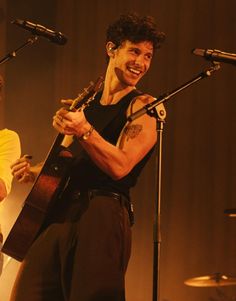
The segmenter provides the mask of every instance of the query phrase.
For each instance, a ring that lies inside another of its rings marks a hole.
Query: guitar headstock
[[[86,106],[94,97],[96,94],[101,88],[103,84],[104,80],[103,76],[100,76],[95,82],[95,83],[91,81],[88,87],[84,88],[82,92],[75,98],[70,108],[71,111],[76,109],[77,110],[81,108],[82,106]]]

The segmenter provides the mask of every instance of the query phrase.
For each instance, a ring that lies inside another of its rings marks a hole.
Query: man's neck
[[[116,81],[106,77],[104,84],[104,87],[100,102],[101,104],[106,105],[110,105],[118,103],[123,97],[133,90],[136,89],[135,86],[132,86],[122,85],[122,83]]]
[[[134,87],[129,87],[129,89],[124,89],[117,91],[112,92],[108,90],[104,90],[106,89],[104,88],[102,96],[100,102],[103,105],[112,105],[117,103],[126,95],[130,92],[136,88]]]

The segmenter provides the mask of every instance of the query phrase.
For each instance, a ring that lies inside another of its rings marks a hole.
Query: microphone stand
[[[129,116],[127,121],[132,121],[141,116],[147,114],[152,117],[156,117],[156,129],[157,133],[156,154],[155,168],[156,170],[156,181],[155,188],[156,194],[154,206],[153,236],[153,289],[152,300],[155,301],[159,300],[160,270],[160,262],[161,240],[161,193],[162,153],[163,127],[165,121],[166,113],[163,108],[155,108],[159,105],[165,102],[175,95],[188,87],[204,78],[208,77],[215,71],[220,70],[220,64],[216,62],[213,62],[213,66],[202,72],[192,79],[179,87],[175,89],[171,92],[159,97],[152,102],[146,105],[142,108]]]
[[[38,36],[35,35],[29,38],[28,39],[28,40],[16,49],[11,52],[1,59],[0,60],[0,65],[10,60],[11,59],[16,57],[17,52],[21,50],[28,45],[32,45],[33,43],[37,41],[38,37]]]

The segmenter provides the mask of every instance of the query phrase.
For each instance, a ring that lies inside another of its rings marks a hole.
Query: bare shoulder
[[[132,107],[133,105],[132,111],[134,112],[155,101],[156,99],[156,98],[148,94],[143,94],[141,95],[136,97],[133,102]],[[162,118],[165,118],[166,116],[166,111],[164,106],[163,103],[160,103],[157,107],[156,105],[156,110],[161,114]]]
[[[152,96],[148,94],[144,94],[137,96],[134,100],[134,105],[138,107],[139,106],[141,107],[142,106],[150,103],[155,100],[155,97]]]

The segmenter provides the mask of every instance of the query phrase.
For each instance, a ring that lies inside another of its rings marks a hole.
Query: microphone
[[[39,24],[35,24],[31,22],[17,19],[15,21],[14,19],[11,23],[15,24],[18,26],[30,31],[33,35],[42,36],[46,38],[52,42],[57,44],[59,45],[63,45],[67,42],[67,38],[61,32],[57,32],[47,28]]]
[[[229,53],[214,49],[215,50],[207,49],[200,49],[196,48],[192,50],[192,53],[198,56],[201,56],[208,60],[212,61],[228,63],[231,64],[236,65],[236,54],[232,53]]]

